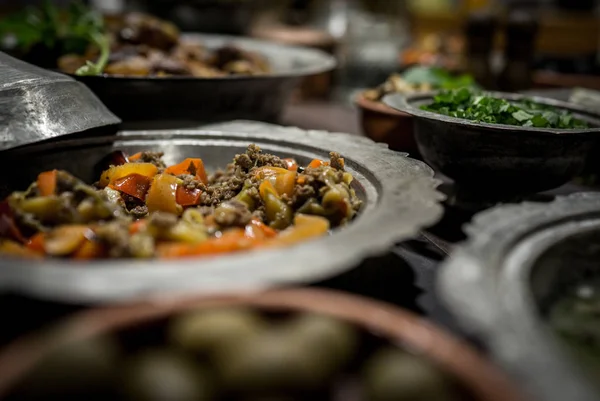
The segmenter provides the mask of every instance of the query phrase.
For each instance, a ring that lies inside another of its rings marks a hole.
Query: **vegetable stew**
[[[55,257],[83,260],[107,258],[174,258],[220,254],[260,248],[285,246],[327,234],[330,229],[348,223],[359,211],[361,202],[351,185],[354,177],[344,169],[344,159],[336,152],[330,152],[330,161],[313,160],[306,166],[300,166],[295,160],[282,158],[262,152],[258,146],[250,145],[244,154],[238,154],[225,170],[208,175],[201,158],[189,158],[168,167],[162,159],[162,153],[144,152],[128,155],[121,151],[115,151],[102,162],[103,171],[96,183],[88,185],[66,171],[56,170],[42,172],[25,192],[12,192],[0,205],[0,255],[29,258]]]

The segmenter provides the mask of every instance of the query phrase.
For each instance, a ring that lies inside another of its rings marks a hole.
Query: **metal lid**
[[[14,58],[0,51],[0,151],[49,139],[102,127],[115,126],[121,122],[86,86],[65,75],[40,68]]]

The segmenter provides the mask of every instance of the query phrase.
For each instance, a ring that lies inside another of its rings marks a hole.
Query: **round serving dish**
[[[325,315],[348,322],[397,346],[401,346],[428,360],[456,379],[457,383],[469,393],[475,401],[517,401],[523,399],[520,393],[504,375],[469,346],[427,321],[406,310],[368,299],[333,291],[313,289],[290,289],[254,294],[204,297],[186,299],[170,302],[140,304],[117,308],[109,308],[86,311],[69,319],[52,332],[57,335],[43,336],[35,335],[19,339],[0,352],[0,396],[4,395],[55,347],[96,336],[138,327],[145,327],[186,311],[230,307],[247,307],[267,312],[305,312]]]
[[[232,255],[199,261],[192,259],[169,261],[112,260],[83,263],[49,260],[38,263],[0,259],[0,286],[5,289],[28,293],[40,297],[73,302],[117,302],[145,296],[187,292],[195,293],[258,288],[294,283],[308,283],[334,276],[359,264],[364,258],[384,253],[394,244],[415,235],[424,227],[436,223],[443,213],[439,203],[443,197],[436,189],[439,181],[433,178],[433,171],[424,164],[378,145],[369,139],[340,134],[298,130],[265,132],[232,133],[185,130],[171,131],[123,132],[116,136],[62,141],[13,150],[3,155],[0,166],[11,173],[0,178],[0,195],[4,196],[14,189],[24,189],[42,171],[55,168],[67,170],[89,183],[97,179],[96,163],[116,148],[131,153],[143,150],[163,151],[168,164],[190,157],[202,157],[208,172],[224,167],[236,154],[243,153],[249,144],[256,144],[266,152],[294,158],[300,163],[307,163],[314,158],[326,159],[330,151],[335,150],[345,158],[347,170],[355,176],[355,189],[364,202],[362,212],[352,223],[328,236],[290,248]],[[22,167],[15,169],[15,163]]]
[[[250,76],[236,75],[221,77],[202,78],[181,76],[159,77],[132,77],[108,75],[94,76],[73,76],[90,88],[106,106],[126,123],[153,120],[191,121],[196,123],[245,119],[274,122],[278,120],[284,107],[301,78],[315,75],[335,69],[336,63],[335,58],[320,50],[278,44],[265,41],[229,36],[194,34],[183,34],[181,39],[187,42],[196,41],[210,50],[227,45],[233,45],[241,49],[258,53],[266,58],[271,66],[272,72],[264,75]]]
[[[105,107],[91,91],[83,85],[70,77],[40,68],[0,52],[0,118],[2,125],[0,129],[0,150],[21,146],[66,135],[79,134],[108,134],[116,132],[121,121]]]
[[[390,107],[383,103],[367,99],[360,93],[355,98],[355,104],[359,110],[360,114],[359,118],[362,129],[365,135],[377,142],[387,143],[392,150],[407,152],[411,155],[420,158],[417,144],[414,137],[413,128],[413,117],[406,113],[398,111]]]
[[[586,379],[583,370],[567,347],[550,326],[546,316],[549,308],[565,289],[582,278],[598,273],[598,261],[600,254],[597,239],[600,232],[600,193],[582,193],[558,198],[550,203],[526,203],[519,205],[501,206],[477,215],[466,229],[470,240],[457,248],[443,265],[438,282],[442,297],[465,329],[480,337],[486,344],[494,357],[536,400],[548,401],[576,400],[581,401],[599,400],[599,394]]]
[[[435,91],[411,96],[391,95],[384,97],[384,103],[398,110],[414,116],[415,137],[423,159],[434,168],[453,180],[458,188],[459,198],[502,201],[555,188],[569,181],[583,169],[588,154],[597,140],[600,129],[600,114],[565,102],[540,97],[509,93],[491,92],[491,96],[513,101],[530,99],[537,103],[567,110],[595,128],[568,130],[524,127],[483,123],[450,117],[420,109],[421,105],[432,103]]]

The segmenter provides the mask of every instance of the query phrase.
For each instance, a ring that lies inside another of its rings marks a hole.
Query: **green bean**
[[[254,198],[250,195],[249,190],[248,188],[245,188],[234,198],[246,204],[249,210],[251,211],[255,210],[256,207]]]
[[[293,209],[272,193],[267,193],[264,200],[266,217],[269,222],[271,227],[279,230],[287,228],[292,223],[293,217]]]

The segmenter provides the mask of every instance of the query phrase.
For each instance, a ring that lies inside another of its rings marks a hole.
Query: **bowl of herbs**
[[[475,89],[462,88],[404,96],[395,94],[386,96],[383,101],[393,108],[414,116],[414,131],[419,150],[424,160],[438,171],[453,180],[457,191],[456,196],[471,201],[507,201],[555,188],[569,181],[582,170],[587,156],[600,134],[600,114],[573,104],[540,97],[509,93],[479,91]]]
[[[362,91],[353,99],[359,113],[359,121],[365,135],[378,142],[387,143],[392,150],[407,152],[413,157],[419,158],[418,149],[413,133],[413,117],[409,114],[397,111],[383,103],[382,99],[388,94],[401,94],[406,95],[443,89],[454,89],[464,87],[477,87],[473,77],[467,74],[457,75],[439,67],[417,65],[409,68],[400,73],[391,74],[386,81],[374,88]]]

